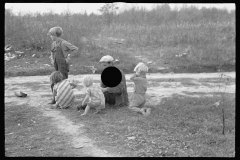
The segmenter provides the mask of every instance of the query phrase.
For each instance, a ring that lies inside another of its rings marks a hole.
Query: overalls
[[[62,73],[63,77],[63,79],[67,79],[68,77],[69,68],[69,64],[67,63],[65,58],[63,54],[61,45],[63,40],[61,40],[58,44],[54,45],[56,46],[51,50],[53,54],[54,66],[54,67],[56,71],[60,71]],[[53,88],[54,84],[51,84],[51,88],[53,92]]]

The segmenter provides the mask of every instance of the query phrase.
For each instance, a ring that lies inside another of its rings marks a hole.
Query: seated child
[[[96,110],[95,114],[99,112],[100,110],[105,108],[105,98],[102,91],[100,86],[97,84],[95,84],[94,85],[92,76],[88,75],[87,75],[83,77],[83,81],[82,81],[85,88],[86,97],[84,99],[82,103],[82,106],[86,105],[86,107],[84,113],[80,115],[83,116],[84,116],[89,112],[90,108],[95,108]]]
[[[63,81],[63,76],[61,72],[60,71],[56,71],[51,74],[50,79],[51,84],[54,84],[53,91],[53,95],[56,101],[56,103],[51,107],[54,108],[61,108],[61,109],[70,107],[73,104],[75,97],[72,89],[76,87],[77,85],[73,83],[70,83],[68,79],[64,79]]]
[[[146,116],[150,115],[151,111],[151,108],[148,108],[144,107],[145,103],[146,103],[146,99],[145,94],[147,90],[147,82],[146,75],[148,71],[148,67],[143,63],[141,62],[136,66],[134,70],[136,73],[137,74],[133,74],[130,78],[134,83],[134,91],[130,99],[130,102],[129,109],[135,112],[137,112],[145,116]]]

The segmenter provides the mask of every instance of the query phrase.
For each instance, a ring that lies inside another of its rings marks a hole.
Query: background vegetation
[[[79,47],[79,53],[73,56],[71,74],[86,73],[92,71],[77,67],[84,65],[99,67],[98,60],[104,55],[109,54],[120,60],[119,67],[127,72],[131,72],[140,59],[134,56],[143,56],[150,61],[155,61],[150,66],[152,72],[157,72],[159,67],[169,68],[173,70],[177,68],[199,68],[208,66],[213,67],[215,71],[223,66],[235,66],[235,40],[236,34],[235,9],[229,12],[223,9],[209,8],[184,7],[178,10],[171,10],[168,4],[154,6],[153,10],[146,10],[145,8],[135,7],[121,12],[117,14],[118,7],[114,4],[107,4],[100,8],[101,15],[81,13],[73,14],[69,9],[60,15],[52,12],[42,14],[38,13],[34,14],[14,15],[11,10],[5,9],[5,44],[12,46],[13,51],[21,50],[25,56],[36,54],[44,54],[48,53],[52,42],[47,33],[50,28],[56,26],[62,26],[64,33],[62,38]],[[46,55],[42,57],[46,63],[51,64]],[[8,62],[9,64],[14,62]]]

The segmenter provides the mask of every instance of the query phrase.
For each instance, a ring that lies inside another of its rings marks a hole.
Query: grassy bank
[[[26,76],[46,75],[50,75],[54,71],[54,67],[51,65],[50,60],[48,55],[41,57],[44,52],[33,52],[39,56],[39,58],[32,58],[31,56],[27,56],[19,59],[14,59],[9,61],[5,61],[5,77]],[[155,62],[156,63],[151,64],[147,64],[149,68],[149,73],[168,73],[172,72],[177,73],[199,73],[203,72],[208,73],[222,71],[226,72],[235,71],[235,64],[213,65],[207,65],[193,64],[191,65],[184,63],[180,65],[174,65],[172,61],[172,63],[167,63],[164,61]],[[110,52],[105,52],[101,51],[103,52],[95,53],[92,55],[77,55],[73,57],[70,63],[70,73],[68,73],[72,75],[85,74],[93,73],[88,66],[94,66],[98,69],[95,73],[100,73],[102,69],[101,68],[99,62],[98,62],[101,57],[109,53]],[[136,57],[129,53],[123,53],[123,52],[119,54],[119,50],[114,56],[121,61],[115,65],[124,71],[124,73],[133,73],[133,70],[137,63],[141,62],[142,60]],[[151,60],[149,57],[148,61],[150,61]]]

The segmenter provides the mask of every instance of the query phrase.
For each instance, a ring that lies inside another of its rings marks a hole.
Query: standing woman
[[[62,39],[61,36],[63,33],[63,31],[61,27],[54,27],[49,30],[48,35],[50,35],[51,38],[53,42],[51,48],[51,54],[50,59],[51,57],[51,62],[53,65],[56,71],[60,71],[62,73],[63,77],[63,79],[67,79],[68,77],[69,67],[70,55],[78,52],[78,48],[77,47]],[[50,104],[54,104],[56,103],[55,98],[53,95],[53,99],[50,103]],[[51,89],[53,93],[53,88],[54,84],[51,84]]]

